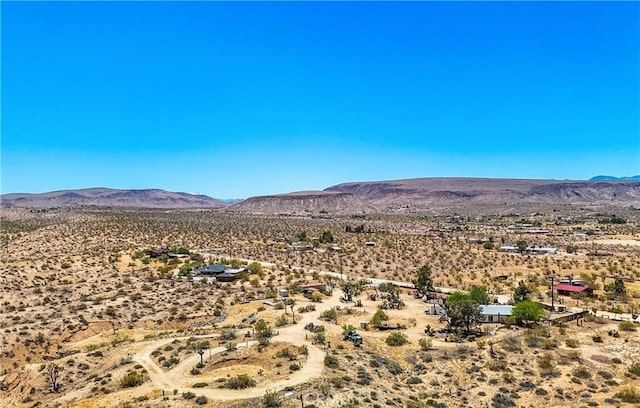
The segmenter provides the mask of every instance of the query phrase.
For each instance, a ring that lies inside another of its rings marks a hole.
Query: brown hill
[[[155,189],[125,190],[102,188],[89,188],[74,190],[64,190],[37,194],[23,193],[13,193],[0,196],[0,200],[3,206],[11,206],[37,208],[93,206],[152,208],[221,208],[227,206],[224,202],[204,195],[196,195],[179,192],[171,192]]]
[[[275,214],[282,213],[292,214],[315,213],[325,212],[328,213],[344,213],[349,214],[367,212],[375,212],[376,208],[349,193],[329,191],[304,191],[293,193],[274,195],[252,197],[248,199],[229,207],[230,210],[253,213]]]
[[[595,204],[618,205],[640,205],[640,182],[634,181],[568,181],[512,179],[462,178],[421,178],[414,179],[372,182],[358,182],[346,183],[330,187],[324,191],[329,191],[349,193],[374,206],[383,212],[403,210],[421,210],[439,208],[482,206],[493,206],[508,207],[525,204]]]

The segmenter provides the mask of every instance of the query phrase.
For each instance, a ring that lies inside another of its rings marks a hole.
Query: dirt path
[[[212,382],[218,377],[203,375],[193,376],[189,374],[190,369],[198,362],[199,356],[195,354],[182,361],[175,367],[169,371],[165,371],[154,362],[151,354],[157,349],[171,343],[174,339],[203,338],[210,337],[210,335],[167,338],[150,342],[143,350],[133,356],[133,360],[143,366],[147,371],[153,385],[169,393],[176,389],[180,393],[190,391],[217,400],[232,400],[259,397],[269,390],[279,390],[309,381],[321,375],[324,365],[325,352],[304,338],[309,333],[303,328],[308,322],[319,323],[318,319],[322,312],[341,304],[335,295],[321,303],[317,303],[316,311],[298,315],[298,322],[294,325],[279,330],[279,334],[274,338],[297,345],[307,344],[308,354],[306,361],[301,369],[290,374],[287,378],[264,385],[242,390],[234,390],[219,388],[193,388],[192,385],[197,382]],[[227,350],[224,346],[211,349],[211,355],[219,354]],[[251,341],[246,344],[238,345],[238,348],[251,347],[255,345],[257,341]]]

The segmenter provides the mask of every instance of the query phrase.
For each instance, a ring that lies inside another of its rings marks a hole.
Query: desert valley
[[[442,178],[342,184],[325,190],[256,197],[236,203],[159,190],[88,189],[35,195],[3,194],[0,218],[0,407],[438,407],[581,407],[640,406],[640,182],[462,179]]]

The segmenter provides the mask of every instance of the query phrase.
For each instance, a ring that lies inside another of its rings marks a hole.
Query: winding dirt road
[[[322,303],[316,304],[316,311],[296,316],[301,319],[294,325],[279,330],[279,333],[276,338],[295,345],[307,344],[308,354],[306,361],[299,370],[292,373],[286,378],[272,383],[241,390],[235,390],[216,388],[192,388],[193,384],[199,382],[213,383],[218,376],[210,376],[202,375],[194,376],[190,374],[190,369],[196,365],[200,357],[196,353],[182,361],[175,367],[169,371],[165,371],[154,362],[151,354],[155,350],[171,343],[174,339],[203,338],[211,338],[212,335],[175,337],[152,341],[140,352],[133,356],[133,360],[145,368],[153,385],[168,392],[176,389],[180,392],[186,392],[190,391],[217,400],[232,400],[259,397],[263,395],[268,391],[275,391],[306,382],[320,376],[323,370],[325,352],[304,338],[308,334],[303,327],[310,322],[319,323],[318,319],[321,313],[335,306],[341,304],[336,294]],[[211,355],[226,352],[226,347],[219,347],[211,349]],[[253,347],[257,341],[249,341],[247,347]],[[241,343],[237,348],[244,348],[246,343]]]

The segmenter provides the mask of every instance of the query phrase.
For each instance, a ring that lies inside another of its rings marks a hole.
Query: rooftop
[[[570,292],[576,293],[580,293],[588,289],[588,287],[584,286],[571,285],[565,284],[559,284],[557,285],[556,286],[556,290]]]
[[[480,305],[481,313],[483,315],[501,315],[508,316],[512,314],[513,306],[509,305]]]

